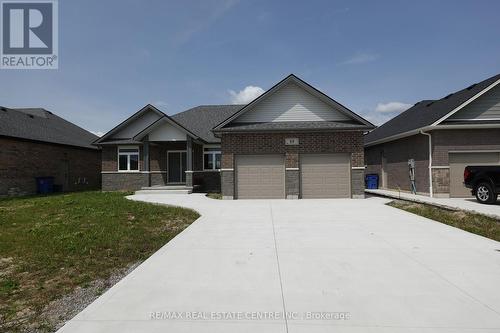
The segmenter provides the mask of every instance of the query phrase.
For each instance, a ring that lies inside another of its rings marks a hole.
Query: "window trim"
[[[117,149],[117,171],[121,173],[139,173],[140,171],[140,147],[138,146],[118,146]],[[137,154],[138,158],[138,166],[137,170],[133,169],[132,171],[130,168],[130,155],[134,155]],[[127,156],[127,169],[125,170],[120,170],[120,155]],[[121,149],[137,149],[137,153],[133,152],[120,152]]]
[[[221,164],[222,162],[222,158],[221,147],[218,145],[204,145],[203,148],[203,171],[220,171],[220,168],[216,168],[216,159],[215,155],[220,154],[221,158]],[[205,168],[205,155],[213,155],[213,168]],[[218,148],[218,150],[210,151],[205,151],[206,148],[215,149],[213,148]]]

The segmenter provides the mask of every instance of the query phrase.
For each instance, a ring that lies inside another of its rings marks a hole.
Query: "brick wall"
[[[417,164],[416,169],[417,191],[427,193],[429,184],[428,175],[428,137],[421,135],[415,135],[410,137],[391,142],[365,148],[365,159],[367,166],[366,172],[381,174],[381,155],[385,155],[387,159],[387,172],[388,184],[387,188],[409,190],[409,183],[407,159],[414,158]],[[438,130],[430,132],[432,136],[432,166],[445,168],[434,168],[432,172],[433,184],[433,193],[438,194],[448,194],[450,181],[449,174],[449,151],[458,151],[500,150],[500,129],[459,129],[455,130]]]
[[[441,130],[432,132],[433,150],[433,166],[448,166],[449,164],[448,155],[449,157],[449,151],[484,150],[500,150],[500,129],[462,129],[458,130]]]
[[[379,175],[379,187],[397,190],[407,191],[411,191],[409,175],[408,159],[415,159],[415,176],[417,192],[424,193],[429,193],[428,152],[428,137],[423,135],[415,135],[406,138],[365,148],[365,152],[366,174],[374,173]],[[387,175],[387,184],[383,184],[382,179],[382,156],[384,156],[386,161],[385,167],[385,171]]]
[[[344,131],[342,132],[316,132],[304,133],[300,132],[278,133],[231,133],[223,134],[221,142],[222,154],[222,169],[229,169],[222,171],[222,191],[224,197],[232,198],[234,191],[234,172],[230,169],[234,169],[234,156],[240,154],[281,154],[285,156],[285,168],[299,168],[300,154],[311,153],[351,153],[351,167],[364,167],[364,155],[362,131]],[[296,170],[285,170],[286,194],[288,198],[297,198],[299,194],[300,172]],[[352,193],[355,197],[363,195],[362,178],[355,172],[355,176],[350,180],[353,182]],[[299,145],[285,145],[285,138],[299,138]]]
[[[62,185],[62,191],[75,191],[99,189],[101,185],[100,170],[101,154],[99,150],[86,149],[60,145],[7,138],[0,138],[0,196],[9,195],[23,195],[36,193],[36,186],[35,177],[53,176],[56,185]]]
[[[270,153],[286,155],[285,163],[287,168],[299,167],[299,154],[306,153],[352,153],[352,159],[351,163],[353,167],[360,167],[364,165],[363,141],[362,132],[354,131],[340,132],[326,133],[322,132],[312,133],[258,133],[236,134],[224,134],[222,137],[222,168],[234,168],[234,154],[263,154]],[[285,146],[285,138],[299,138],[299,146]]]

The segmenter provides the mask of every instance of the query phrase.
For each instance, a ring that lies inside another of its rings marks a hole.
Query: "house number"
[[[285,141],[285,145],[299,145],[299,139],[297,138],[286,138]]]

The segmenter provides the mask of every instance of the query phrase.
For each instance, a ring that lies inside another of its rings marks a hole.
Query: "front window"
[[[217,170],[221,168],[221,155],[220,148],[204,148],[204,170]]]
[[[118,153],[118,171],[139,171],[139,148],[119,148]]]

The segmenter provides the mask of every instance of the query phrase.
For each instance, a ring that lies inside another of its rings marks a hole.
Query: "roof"
[[[369,133],[365,137],[365,145],[369,145],[379,141],[403,134],[404,133],[418,130],[432,125],[466,102],[492,85],[500,79],[500,73],[483,81],[456,92],[438,100],[425,100],[417,103],[413,106]]]
[[[140,139],[156,126],[165,121],[176,127],[197,140],[199,136],[188,128],[187,128],[172,117],[166,114],[151,104],[148,104],[109,131],[104,135],[93,142],[94,145],[119,144],[130,144],[141,143]],[[152,111],[157,114],[159,118],[154,121],[145,128],[131,138],[123,139],[113,138],[113,135],[122,128],[134,121],[143,114],[148,111]]]
[[[246,112],[252,109],[256,105],[267,98],[274,93],[280,90],[282,87],[291,82],[295,83],[327,104],[332,106],[342,113],[355,121],[359,122],[359,128],[367,130],[374,128],[375,126],[371,123],[346,107],[301,79],[293,74],[291,74],[279,82],[248,104],[246,105],[213,128],[214,132],[222,132],[228,130],[230,124],[234,120]],[[308,126],[306,122],[302,122],[302,126]]]
[[[215,137],[211,130],[215,126],[231,116],[241,109],[245,105],[201,105],[176,114],[170,117],[191,131],[195,133],[203,140],[207,142],[220,142],[220,139]]]
[[[5,136],[17,138],[44,142],[93,149],[98,149],[91,143],[99,137],[66,120],[42,108],[29,108],[15,109],[0,107],[0,136]]]
[[[225,132],[254,131],[276,131],[285,130],[289,131],[316,130],[320,131],[323,130],[340,129],[344,130],[351,129],[366,129],[365,125],[344,122],[322,121],[316,121],[312,122],[279,122],[257,123],[234,123],[224,128]]]

